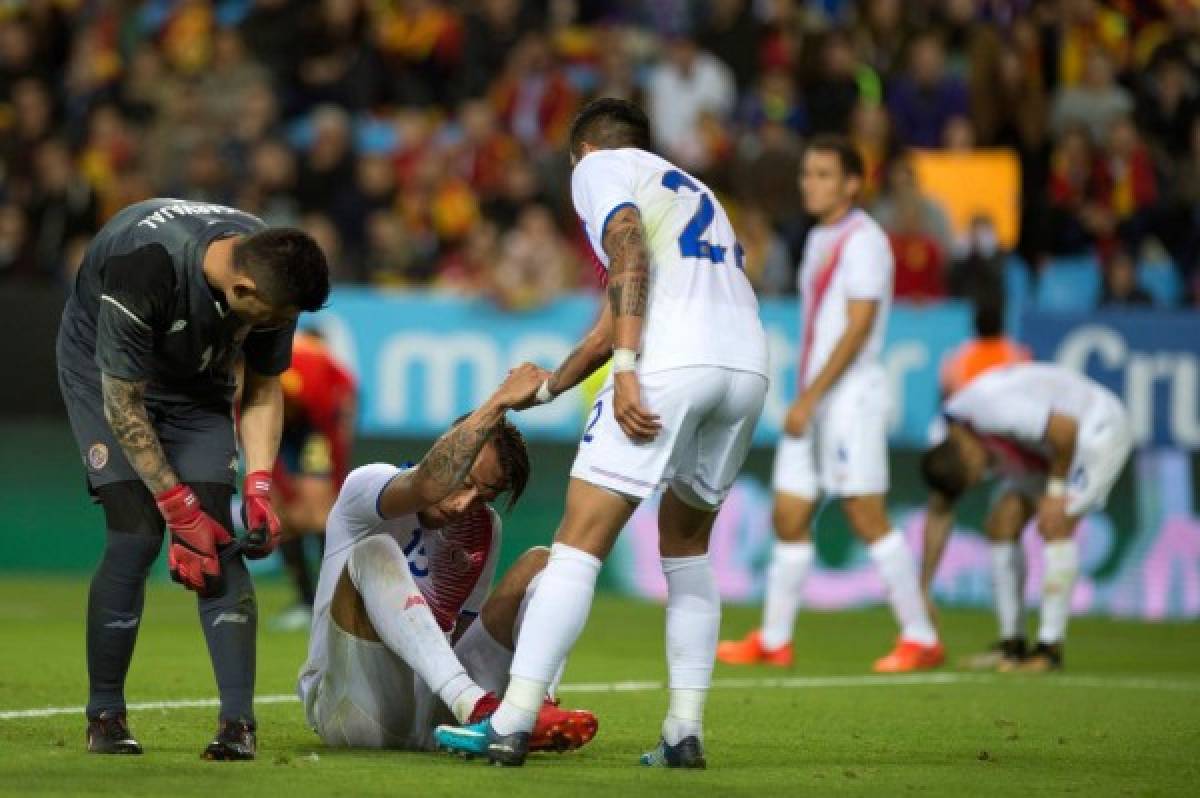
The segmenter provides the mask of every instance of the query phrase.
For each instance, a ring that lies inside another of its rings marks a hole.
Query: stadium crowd
[[[944,208],[916,185],[910,148],[1009,148],[1018,154],[1022,173],[1019,254],[1035,270],[1050,257],[1094,255],[1104,272],[1103,303],[1147,303],[1134,278],[1136,263],[1148,257],[1173,261],[1192,302],[1200,298],[1200,5],[1189,0],[489,0],[146,0],[15,0],[0,5],[0,280],[67,281],[90,234],[121,206],[156,194],[235,205],[276,224],[302,225],[327,249],[338,281],[488,295],[507,308],[531,308],[567,290],[595,285],[586,244],[571,210],[564,136],[579,103],[599,94],[636,99],[648,108],[660,151],[713,186],[734,216],[750,276],[763,294],[791,294],[806,229],[796,183],[800,146],[811,134],[834,132],[852,137],[868,164],[865,204],[888,230],[897,259],[896,296],[921,300],[996,288],[1006,259],[990,220],[981,217],[964,236],[953,233]]]

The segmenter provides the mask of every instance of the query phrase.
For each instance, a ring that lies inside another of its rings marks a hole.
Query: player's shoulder
[[[856,208],[852,213],[852,217],[848,222],[851,227],[848,238],[848,243],[863,244],[874,247],[884,246],[890,248],[887,233],[875,218],[862,208]]]
[[[388,483],[405,469],[389,463],[378,462],[359,466],[350,471],[343,483],[339,496],[338,501],[342,503],[347,503],[369,498],[373,502],[377,495]]]

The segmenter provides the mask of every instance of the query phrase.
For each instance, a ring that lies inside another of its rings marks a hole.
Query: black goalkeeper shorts
[[[156,402],[148,399],[146,406],[149,417],[170,464],[182,482],[236,485],[238,460],[231,406],[224,402],[197,403],[175,402]],[[71,426],[87,475],[90,492],[100,486],[123,481],[140,481],[140,477],[130,464],[104,416],[103,403],[98,375],[94,381],[59,368],[59,382]]]

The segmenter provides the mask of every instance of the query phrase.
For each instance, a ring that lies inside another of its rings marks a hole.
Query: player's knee
[[[548,562],[550,554],[550,548],[538,546],[525,551],[515,562],[485,602],[481,610],[480,620],[493,638],[506,648],[514,648],[515,628],[521,605],[531,587]]]
[[[122,481],[99,487],[96,492],[104,511],[107,529],[114,532],[151,537],[161,541],[165,524],[152,496],[144,484],[139,481]]]
[[[196,482],[189,485],[194,492],[204,512],[219,523],[232,534],[234,530],[231,502],[234,491],[233,486],[222,483],[212,483]]]
[[[891,529],[883,497],[878,495],[845,497],[842,502],[843,511],[852,529],[861,537],[870,543],[889,533]]]
[[[351,549],[347,562],[347,571],[351,581],[360,594],[371,584],[381,583],[402,585],[406,589],[417,589],[409,568],[407,559],[396,541],[388,535],[373,535],[355,544]]]

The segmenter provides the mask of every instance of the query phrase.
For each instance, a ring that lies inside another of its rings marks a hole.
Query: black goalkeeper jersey
[[[103,227],[88,246],[71,295],[65,307],[58,340],[58,364],[65,377],[98,382],[101,373],[132,381],[147,380],[147,399],[169,402],[231,401],[235,388],[234,366],[239,353],[244,354],[247,367],[262,375],[279,375],[289,366],[294,323],[271,329],[252,329],[232,313],[221,295],[208,284],[201,268],[209,243],[225,237],[251,234],[265,228],[261,219],[229,207],[171,199],[152,199],[124,208]]]

